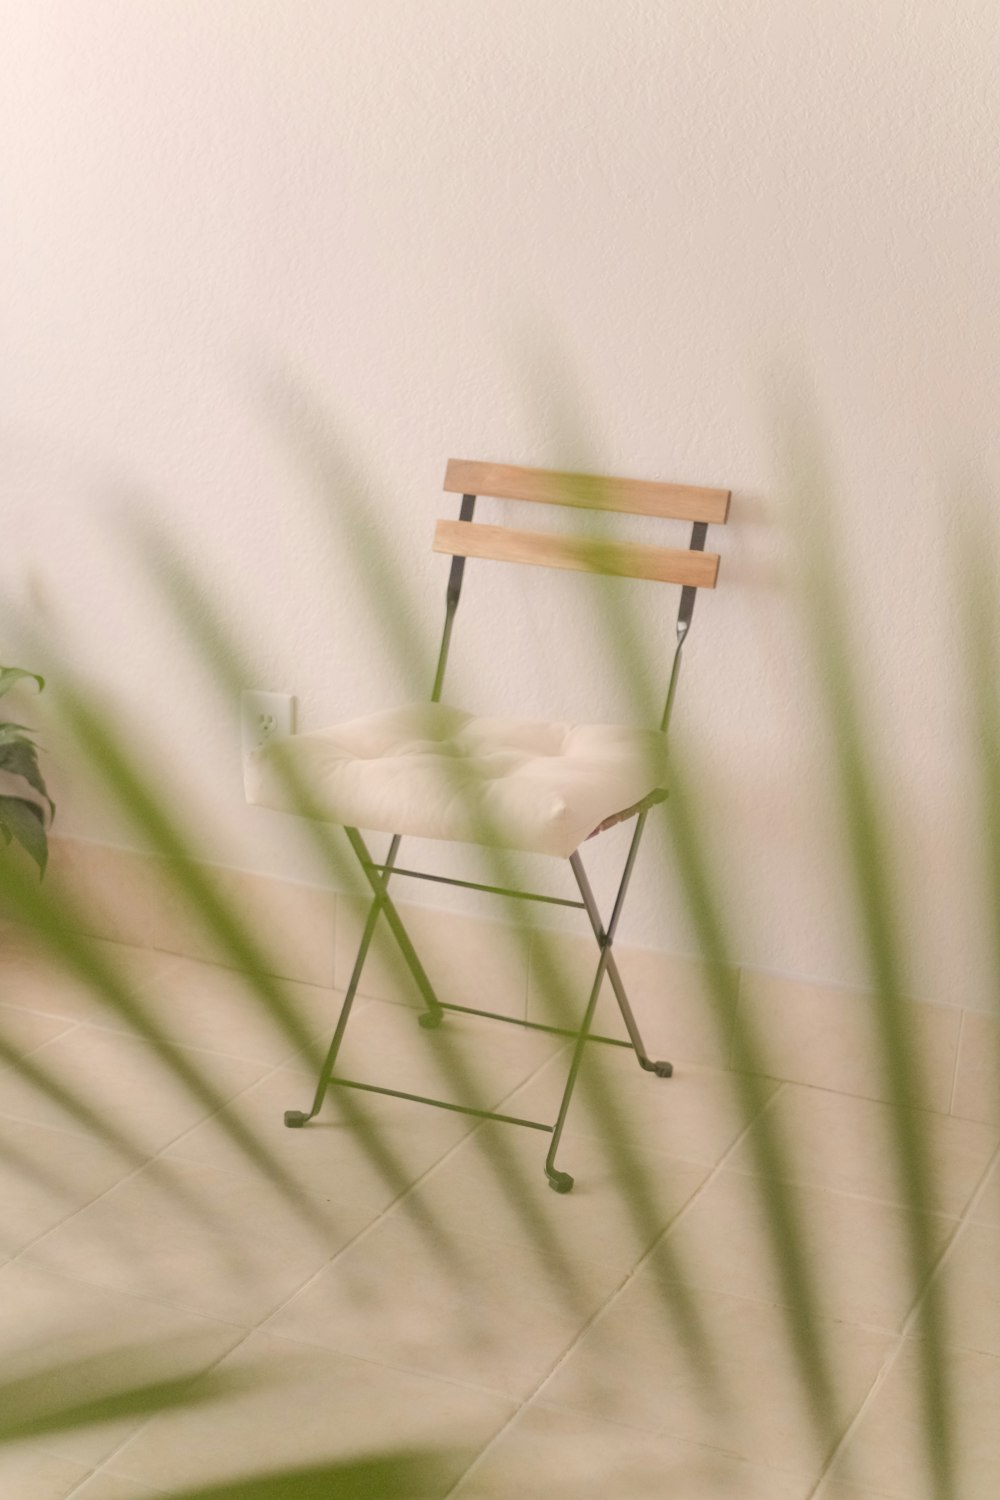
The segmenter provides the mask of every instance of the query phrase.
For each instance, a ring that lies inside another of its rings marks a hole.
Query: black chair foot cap
[[[574,1179],[569,1173],[556,1171],[547,1174],[548,1185],[552,1190],[561,1194],[569,1193],[574,1185]]]
[[[435,1029],[440,1026],[444,1017],[442,1012],[436,1012],[424,1011],[418,1018],[419,1025],[425,1029]]]
[[[644,1070],[652,1072],[658,1077],[667,1078],[672,1076],[674,1071],[672,1063],[665,1061],[640,1060],[640,1065]]]
[[[308,1121],[311,1116],[302,1111],[296,1110],[289,1110],[284,1112],[284,1125],[288,1128],[302,1128]]]

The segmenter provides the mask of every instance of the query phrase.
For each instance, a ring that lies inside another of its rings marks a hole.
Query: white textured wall
[[[785,426],[793,409],[812,411],[829,449],[851,616],[869,653],[878,727],[912,883],[913,990],[924,998],[987,1004],[968,897],[973,819],[964,792],[943,548],[959,471],[998,472],[998,24],[991,4],[761,0],[3,0],[0,72],[2,583],[6,599],[53,612],[226,834],[225,857],[246,867],[311,876],[282,819],[242,808],[235,705],[219,709],[128,555],[116,515],[150,513],[182,537],[259,662],[257,685],[299,694],[304,728],[393,700],[405,674],[386,666],[368,598],[341,531],[346,493],[387,529],[413,593],[399,603],[406,626],[431,648],[447,564],[428,550],[449,453],[733,486],[720,594],[701,601],[678,715],[706,766],[741,961],[820,979],[859,976],[850,923],[832,886],[823,754],[794,611],[782,496],[805,515],[817,493],[786,460]],[[592,619],[585,581],[470,566],[468,604],[457,638],[455,687],[470,703],[602,717],[626,706],[619,673],[605,651],[591,666]],[[653,850],[625,937],[665,949],[691,946]],[[62,832],[128,841],[60,764]],[[305,456],[322,445],[337,525],[323,528],[311,507],[321,490]],[[670,627],[658,592],[642,593],[644,628],[665,647]]]

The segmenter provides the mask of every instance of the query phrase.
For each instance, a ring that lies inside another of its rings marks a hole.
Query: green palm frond
[[[931,1232],[934,1181],[926,1118],[912,1105],[927,1096],[908,1021],[896,866],[835,560],[825,520],[832,508],[822,467],[808,451],[789,466],[815,480],[802,564],[812,642],[847,856],[843,870],[830,865],[856,903],[872,987],[872,1011],[885,1096],[890,1101],[899,1199],[906,1206],[908,1278],[920,1311],[921,1439],[935,1500],[957,1500],[953,1396],[946,1379],[947,1314],[933,1279],[940,1249]],[[59,724],[73,753],[161,869],[164,885],[196,917],[224,963],[245,976],[248,1001],[301,1054],[317,1061],[317,1045],[277,970],[266,938],[213,883],[198,822],[149,772],[144,754],[101,709],[56,643],[45,642],[43,661],[57,662]],[[823,1452],[831,1452],[843,1425],[827,1292],[810,1250],[806,1208],[794,1180],[793,1151],[768,1109],[767,1040],[745,1015],[737,1031],[729,1082],[754,1155],[752,1181],[776,1272],[786,1338]],[[69,893],[42,883],[9,848],[0,852],[0,876],[7,915],[31,928],[37,943],[153,1051],[161,1067],[219,1124],[243,1159],[280,1192],[300,1223],[322,1229],[327,1220],[266,1143],[241,1121],[196,1055],[172,1042],[153,1006],[137,995],[84,931],[85,915]],[[92,1361],[58,1361],[0,1384],[0,1443],[220,1400],[238,1388],[222,1376],[179,1378],[157,1350],[128,1348]],[[331,437],[312,400],[293,393],[279,409],[302,461],[322,481],[324,513],[337,548],[353,550],[369,609],[401,679],[430,687],[430,656],[412,628],[416,602],[385,537],[355,505],[360,468]],[[723,1403],[726,1361],[706,1330],[682,1253],[657,1214],[657,1174],[628,1144],[622,1109],[610,1089],[584,1072],[579,1105],[616,1163],[629,1222],[650,1248],[664,1330]],[[665,838],[708,977],[706,1000],[719,1039],[731,1036],[738,949],[723,899],[718,857],[705,834],[704,794],[694,767],[674,748]],[[441,1493],[441,1455],[391,1451],[348,1463],[262,1474],[175,1493],[171,1500],[429,1499]],[[181,551],[167,537],[146,529],[140,545],[195,659],[215,685],[221,713],[258,674],[235,627],[223,618]],[[978,758],[987,862],[987,907],[1000,912],[1000,699],[991,666],[997,601],[991,580],[980,571],[970,595],[966,637],[972,732]],[[523,1232],[556,1271],[557,1293],[568,1307],[581,1307],[579,1267],[539,1206],[503,1130],[479,1131],[489,1168]],[[17,724],[0,724],[0,768],[21,779],[44,803],[0,795],[0,837],[20,843],[44,869],[46,812],[51,806],[31,732]],[[659,658],[623,590],[611,589],[599,618],[601,638],[629,688],[638,720],[658,719]],[[0,1031],[0,1063],[19,1066],[25,1082],[137,1167],[147,1158],[115,1112],[49,1070],[44,1048],[22,1060]],[[516,929],[554,1024],[571,1030],[579,1018],[556,936],[530,906]],[[320,820],[309,790],[288,771],[288,795],[301,814],[301,837],[336,891],[359,889],[345,838]],[[412,1177],[378,1118],[341,1090],[337,1106],[390,1193],[405,1193]],[[416,1200],[411,1217],[457,1285],[467,1270],[453,1226]],[[445,1027],[434,1042],[443,1072],[457,1098],[474,1097],[478,1079]],[[489,878],[505,890],[518,884],[510,855],[492,850]],[[212,1226],[212,1207],[174,1186],[178,1210]],[[42,680],[20,669],[0,667],[0,696],[25,679]],[[30,1172],[31,1162],[5,1151],[11,1170]],[[1000,975],[1000,921],[995,962]]]

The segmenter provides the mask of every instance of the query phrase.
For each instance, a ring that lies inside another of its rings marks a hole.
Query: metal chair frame
[[[635,817],[635,825],[610,917],[605,925],[577,848],[568,860],[581,899],[577,900],[481,883],[396,866],[402,835],[393,834],[384,863],[376,863],[356,827],[344,830],[373,897],[333,1036],[321,1068],[310,1110],[286,1110],[283,1121],[288,1128],[301,1128],[318,1114],[331,1087],[355,1089],[548,1133],[551,1139],[543,1167],[550,1187],[560,1193],[570,1192],[575,1179],[555,1163],[587,1043],[593,1042],[632,1049],[641,1068],[663,1079],[673,1075],[672,1063],[649,1058],[613,952],[614,939],[651,806],[650,798],[626,817]],[[425,1029],[437,1029],[448,1012],[472,1015],[574,1040],[570,1063],[556,1119],[551,1124],[337,1076],[335,1067],[379,919],[383,916],[417,987],[425,1008],[417,1020]],[[426,880],[518,899],[560,905],[585,911],[598,948],[598,960],[580,1026],[572,1029],[439,1000],[388,891],[392,876]],[[430,702],[440,702],[467,555],[450,546],[437,549],[452,551],[444,624]],[[690,630],[697,592],[697,585],[683,582],[676,624],[676,636],[665,703],[659,727],[665,734],[671,719],[684,646]],[[562,496],[573,494],[573,484],[598,486],[615,482],[594,480],[588,476],[546,475],[540,471],[491,468],[452,460],[448,474],[485,478],[490,473],[565,481]],[[604,977],[610,980],[629,1040],[597,1034],[590,1030]],[[687,553],[704,553],[708,521],[694,520]],[[562,560],[550,565],[584,568],[589,571],[623,572],[627,569],[601,567],[590,553],[587,560]],[[472,522],[477,495],[463,490],[458,522],[467,525]],[[599,508],[638,509],[627,505],[603,506],[600,499],[557,498],[553,503],[585,504]],[[726,520],[729,492],[705,491],[716,497],[724,495],[721,515],[712,518]],[[546,539],[569,557],[568,545],[553,537]],[[551,499],[548,494],[517,494],[512,498]],[[482,492],[510,496],[500,486]],[[529,557],[509,558],[520,561],[542,560]],[[676,559],[685,553],[659,555]]]

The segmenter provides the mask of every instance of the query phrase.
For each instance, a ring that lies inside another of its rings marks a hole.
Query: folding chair
[[[544,1166],[549,1185],[560,1194],[572,1190],[573,1178],[555,1163],[586,1044],[591,1041],[632,1047],[641,1068],[664,1078],[673,1072],[670,1062],[652,1060],[645,1049],[613,952],[614,938],[650,808],[664,798],[666,735],[698,588],[716,585],[719,558],[704,551],[708,525],[728,519],[729,491],[450,460],[443,489],[461,495],[460,518],[437,522],[433,549],[451,556],[443,633],[430,701],[279,741],[250,757],[247,767],[248,801],[296,812],[288,780],[308,788],[313,813],[344,828],[373,898],[339,1016],[309,1111],[288,1110],[284,1124],[299,1129],[318,1113],[330,1086],[350,1087],[544,1131],[552,1135]],[[674,651],[662,717],[655,731],[602,724],[574,725],[472,717],[440,701],[466,558],[489,559],[674,583],[681,587]],[[573,1038],[569,1070],[554,1123],[521,1118],[336,1076],[334,1069],[379,917],[384,917],[424,1002],[420,1025],[435,1029],[450,1010]],[[439,1001],[387,890],[392,876],[440,881],[525,900],[554,901],[584,910],[598,947],[595,973],[579,1026],[574,1030]],[[568,859],[581,899],[569,900],[397,867],[397,855],[404,835],[478,843]],[[689,547],[680,551],[474,523],[477,496],[644,515],[693,522]],[[635,827],[610,917],[603,922],[580,856],[580,843],[617,822],[635,818]],[[614,990],[629,1040],[595,1035],[590,1028],[605,975]],[[383,863],[372,859],[358,827],[393,835]]]

